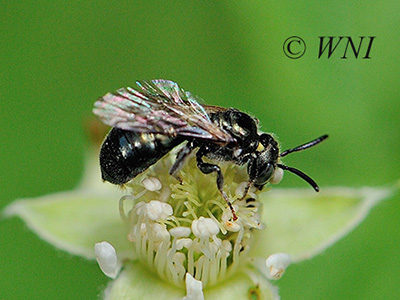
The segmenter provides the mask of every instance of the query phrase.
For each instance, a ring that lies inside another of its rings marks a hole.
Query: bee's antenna
[[[319,188],[316,182],[307,175],[301,171],[295,168],[280,164],[277,164],[276,166],[284,170],[286,170],[295,174],[304,180],[312,186],[316,192],[319,192]]]
[[[283,151],[280,155],[280,157],[283,157],[293,152],[301,151],[314,146],[318,144],[328,138],[328,135],[326,134],[322,136],[307,143],[301,145],[294,148]]]

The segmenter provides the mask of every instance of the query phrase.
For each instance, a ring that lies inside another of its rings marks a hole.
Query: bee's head
[[[298,169],[284,165],[279,163],[279,158],[287,155],[293,152],[301,151],[311,147],[321,142],[326,139],[329,135],[324,135],[312,141],[294,148],[279,153],[279,147],[277,142],[270,134],[260,134],[259,143],[256,153],[256,157],[252,164],[249,164],[249,174],[254,176],[254,186],[261,187],[269,182],[275,184],[279,183],[283,176],[283,169],[295,174],[307,182],[318,192],[319,188],[315,181],[313,180],[307,175]]]
[[[274,183],[279,183],[282,178],[283,174],[281,169],[277,168],[277,164],[279,159],[279,146],[276,140],[269,134],[260,134],[259,143],[255,154],[256,157],[252,165],[249,170],[249,174],[255,174],[254,185],[259,187],[264,186],[268,182]]]

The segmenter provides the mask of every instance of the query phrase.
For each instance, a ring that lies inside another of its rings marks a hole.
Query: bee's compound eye
[[[284,172],[282,169],[278,168],[276,168],[269,182],[272,184],[276,184],[280,183],[281,179],[282,180]]]
[[[259,170],[259,173],[255,181],[255,184],[258,185],[265,185],[270,179],[274,172],[274,167],[269,163]]]

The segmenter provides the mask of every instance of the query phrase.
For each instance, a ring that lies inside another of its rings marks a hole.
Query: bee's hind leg
[[[237,218],[235,211],[229,198],[223,189],[224,184],[224,180],[223,175],[219,166],[214,164],[207,163],[202,160],[203,154],[204,156],[204,151],[200,150],[196,153],[197,165],[198,167],[202,173],[207,174],[214,172],[216,172],[217,176],[217,181],[216,179],[217,187],[230,209],[232,213],[233,218],[234,222]]]

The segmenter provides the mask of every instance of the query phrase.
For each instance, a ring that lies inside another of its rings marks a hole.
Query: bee
[[[277,141],[271,134],[258,132],[258,120],[234,108],[226,108],[200,104],[198,99],[189,92],[182,89],[174,81],[161,80],[137,81],[135,87],[122,88],[113,93],[109,93],[95,102],[93,111],[103,123],[113,127],[103,143],[100,152],[100,163],[102,179],[116,185],[123,185],[147,169],[178,145],[186,143],[178,153],[169,173],[179,179],[177,174],[190,154],[195,151],[197,166],[203,174],[216,173],[216,186],[232,212],[233,220],[237,219],[234,209],[224,189],[224,177],[218,164],[206,162],[202,158],[207,157],[211,162],[228,161],[240,165],[247,165],[248,181],[241,199],[245,198],[251,186],[260,189],[269,182],[278,182],[282,176],[283,170],[292,172],[310,184],[318,192],[319,188],[315,181],[298,169],[279,163],[281,158],[291,153],[307,149],[325,140],[329,135],[324,135],[300,146],[281,152]]]

